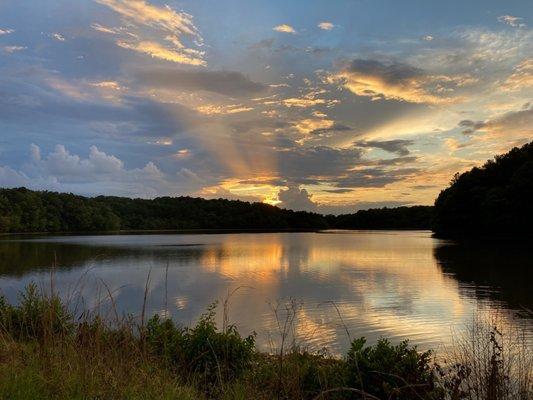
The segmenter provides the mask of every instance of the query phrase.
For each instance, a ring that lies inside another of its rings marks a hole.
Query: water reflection
[[[529,266],[525,258],[513,257],[517,269],[505,268],[505,274],[500,272],[505,259],[431,238],[429,232],[345,232],[341,233],[283,233],[192,235],[144,235],[44,237],[35,239],[0,241],[0,288],[11,301],[29,281],[35,281],[48,288],[51,266],[57,263],[54,273],[54,285],[67,298],[82,293],[86,308],[106,304],[107,288],[113,293],[114,301],[121,312],[135,313],[141,311],[146,280],[150,274],[149,312],[169,314],[183,324],[193,323],[212,301],[223,299],[238,287],[230,302],[230,318],[244,334],[257,330],[260,344],[266,347],[269,339],[277,337],[278,325],[272,309],[291,298],[300,306],[296,323],[297,337],[313,348],[328,347],[334,351],[344,350],[349,343],[344,324],[352,336],[366,336],[371,343],[381,336],[391,337],[395,342],[408,337],[423,348],[434,348],[450,342],[451,328],[462,329],[470,322],[474,311],[513,310],[518,303],[531,305],[528,287]],[[530,320],[512,320],[508,323],[530,324]]]
[[[474,295],[475,297],[503,301],[509,306],[519,311],[524,308],[533,309],[533,292],[530,285],[533,280],[533,248],[527,243],[504,242],[497,245],[477,242],[478,243],[451,243],[447,245],[439,246],[434,249],[434,255],[444,273],[451,274],[461,282],[461,291],[466,295]]]

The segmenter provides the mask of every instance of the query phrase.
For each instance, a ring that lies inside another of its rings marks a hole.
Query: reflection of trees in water
[[[167,260],[177,254],[185,260],[201,259],[205,252],[202,246],[181,248],[156,246],[151,248],[146,246],[142,247],[94,246],[81,245],[68,243],[20,241],[6,241],[0,243],[0,276],[22,276],[31,272],[47,270],[52,266],[64,270],[86,266],[90,263],[99,259],[113,260],[129,258],[139,259],[148,256],[151,260],[162,261]]]
[[[453,274],[462,285],[472,285],[477,298],[487,298],[505,301],[514,308],[526,307],[530,309],[533,307],[533,293],[531,286],[533,275],[533,248],[523,243],[514,244],[508,243],[467,243],[463,244],[449,244],[434,248],[434,255],[443,272]],[[501,289],[496,291],[492,288]]]

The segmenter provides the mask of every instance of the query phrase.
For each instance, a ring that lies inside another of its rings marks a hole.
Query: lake
[[[533,309],[532,279],[533,249],[525,243],[460,244],[433,238],[428,231],[326,231],[310,233],[135,234],[60,236],[5,236],[0,241],[0,291],[11,301],[16,301],[18,293],[32,280],[47,290],[51,287],[67,300],[72,308],[98,310],[112,318],[114,312],[141,315],[145,290],[147,286],[146,315],[168,315],[183,324],[193,324],[213,301],[227,299],[228,318],[244,334],[256,331],[259,348],[270,351],[279,340],[281,326],[294,312],[291,333],[297,341],[313,350],[328,348],[333,354],[345,351],[351,338],[365,336],[371,344],[382,336],[396,342],[408,338],[421,349],[446,349],[471,324],[475,316],[491,317],[495,315],[508,326],[524,329],[533,344],[533,322],[526,309]]]

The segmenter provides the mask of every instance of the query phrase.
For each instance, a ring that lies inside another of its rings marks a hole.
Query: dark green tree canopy
[[[444,236],[515,236],[524,235],[531,236],[531,227],[533,223],[533,141],[520,148],[514,148],[506,154],[495,157],[480,168],[474,168],[467,172],[455,175],[449,187],[441,192],[435,202],[433,228],[437,235]]]
[[[337,216],[282,209],[268,204],[219,199],[208,200],[200,198],[186,197],[160,197],[151,200],[104,196],[90,198],[71,194],[42,191],[33,191],[23,188],[15,189],[0,189],[0,232],[84,232],[130,230],[240,229],[271,230],[315,230],[331,228],[348,229],[429,229],[432,207],[422,206],[374,209]]]

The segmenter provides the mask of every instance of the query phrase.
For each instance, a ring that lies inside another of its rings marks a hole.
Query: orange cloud
[[[273,30],[278,32],[295,34],[296,32],[296,30],[291,26],[287,24],[282,24],[274,27]]]
[[[117,45],[123,48],[150,55],[151,57],[173,62],[181,64],[185,64],[199,66],[205,66],[206,62],[202,59],[194,54],[188,54],[187,52],[181,51],[170,50],[156,42],[150,41],[142,41],[137,43],[133,43],[122,41],[117,41]]]

